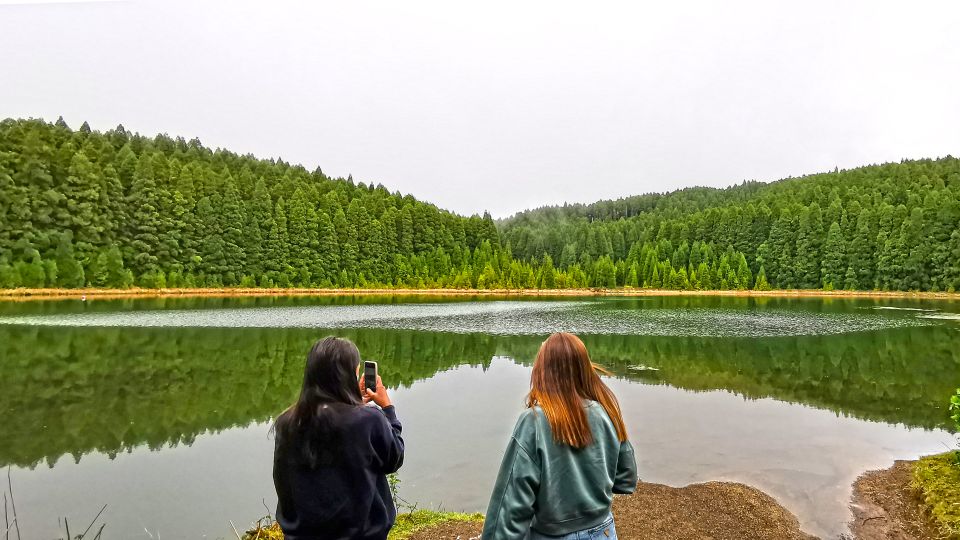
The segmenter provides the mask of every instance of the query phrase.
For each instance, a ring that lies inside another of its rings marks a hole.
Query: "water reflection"
[[[67,453],[77,459],[94,449],[111,456],[142,444],[152,448],[191,443],[197,435],[266,420],[290,403],[299,389],[305,352],[315,339],[329,333],[354,339],[364,356],[378,361],[385,381],[392,386],[407,386],[463,364],[486,369],[494,356],[508,357],[523,365],[531,360],[544,336],[510,336],[375,329],[298,330],[294,329],[101,328],[97,329],[0,326],[0,408],[5,418],[5,436],[0,441],[0,463],[31,467],[45,461],[48,465]],[[768,397],[808,405],[859,418],[926,428],[947,427],[945,400],[960,378],[960,333],[947,325],[828,336],[729,338],[587,335],[583,336],[594,357],[621,378],[694,390],[723,390],[753,399]],[[470,405],[452,402],[454,409]]]
[[[676,485],[712,479],[745,481],[769,492],[798,515],[808,531],[829,536],[842,532],[851,480],[861,471],[940,449],[947,437],[946,399],[960,380],[960,328],[953,303],[877,300],[689,297],[579,299],[548,304],[541,298],[457,298],[340,297],[155,299],[0,303],[0,412],[4,420],[0,465],[12,465],[20,515],[33,533],[55,537],[56,515],[88,520],[104,502],[110,504],[109,528],[121,538],[143,537],[144,527],[169,537],[229,537],[228,518],[242,524],[262,516],[261,497],[271,504],[269,419],[292,401],[299,389],[305,354],[313,341],[330,333],[355,340],[365,358],[376,359],[402,413],[410,454],[402,473],[404,495],[411,500],[463,510],[481,510],[528,383],[530,362],[547,332],[560,329],[580,332],[595,359],[609,369],[639,453],[642,478]],[[162,320],[163,326],[130,325],[139,320]],[[300,317],[300,328],[285,327],[291,314]]]

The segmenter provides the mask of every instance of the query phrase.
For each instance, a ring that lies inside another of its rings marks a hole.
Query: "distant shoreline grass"
[[[68,299],[85,297],[103,299],[171,297],[260,297],[283,296],[374,296],[378,295],[409,296],[510,296],[537,297],[565,296],[574,297],[607,296],[634,296],[638,297],[679,296],[771,297],[776,298],[804,297],[887,299],[931,299],[960,300],[960,293],[936,292],[815,290],[773,290],[765,291],[743,290],[675,290],[628,288],[606,289],[587,288],[583,289],[409,289],[395,288],[373,289],[315,288],[169,288],[153,289],[141,288],[119,289],[91,288],[68,289],[54,288],[26,289],[0,289],[0,300]]]

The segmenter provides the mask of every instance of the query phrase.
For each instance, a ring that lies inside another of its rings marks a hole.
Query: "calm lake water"
[[[400,496],[421,506],[469,511],[484,511],[499,462],[528,386],[530,366],[541,341],[551,332],[563,330],[581,334],[594,359],[615,374],[607,381],[620,398],[643,480],[674,485],[711,480],[741,481],[767,491],[798,516],[806,531],[831,538],[845,531],[851,482],[863,471],[943,450],[956,442],[947,430],[946,400],[960,381],[960,303],[927,301],[689,297],[564,299],[396,297],[184,299],[0,302],[0,406],[4,428],[0,444],[0,465],[10,468],[23,538],[55,538],[62,534],[57,518],[68,517],[73,531],[85,527],[104,503],[105,538],[234,538],[229,522],[244,527],[273,509],[271,418],[296,398],[306,353],[313,341],[330,333],[355,340],[365,358],[377,360],[403,423],[408,456],[401,472]]]

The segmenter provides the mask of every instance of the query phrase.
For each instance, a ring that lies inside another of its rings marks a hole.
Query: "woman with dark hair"
[[[487,512],[482,536],[482,540],[606,540],[617,539],[611,508],[613,493],[628,494],[636,489],[637,473],[634,452],[627,435],[617,399],[597,374],[602,369],[592,363],[586,348],[580,339],[570,333],[555,333],[543,343],[534,362],[530,390],[526,402],[527,409],[521,414],[505,453]]]
[[[329,337],[316,342],[307,357],[302,388],[298,400],[277,418],[275,424],[274,481],[278,497],[276,516],[287,540],[385,540],[396,518],[396,510],[385,476],[400,469],[404,454],[401,426],[386,390],[378,375],[376,390],[364,388],[363,380],[359,377],[360,355],[356,346],[347,339]],[[379,407],[363,406],[371,401]]]

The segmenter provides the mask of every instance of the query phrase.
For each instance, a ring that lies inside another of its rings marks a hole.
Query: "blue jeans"
[[[613,515],[611,514],[604,522],[591,528],[573,532],[560,536],[548,536],[531,529],[528,534],[527,540],[617,540],[617,537]]]

